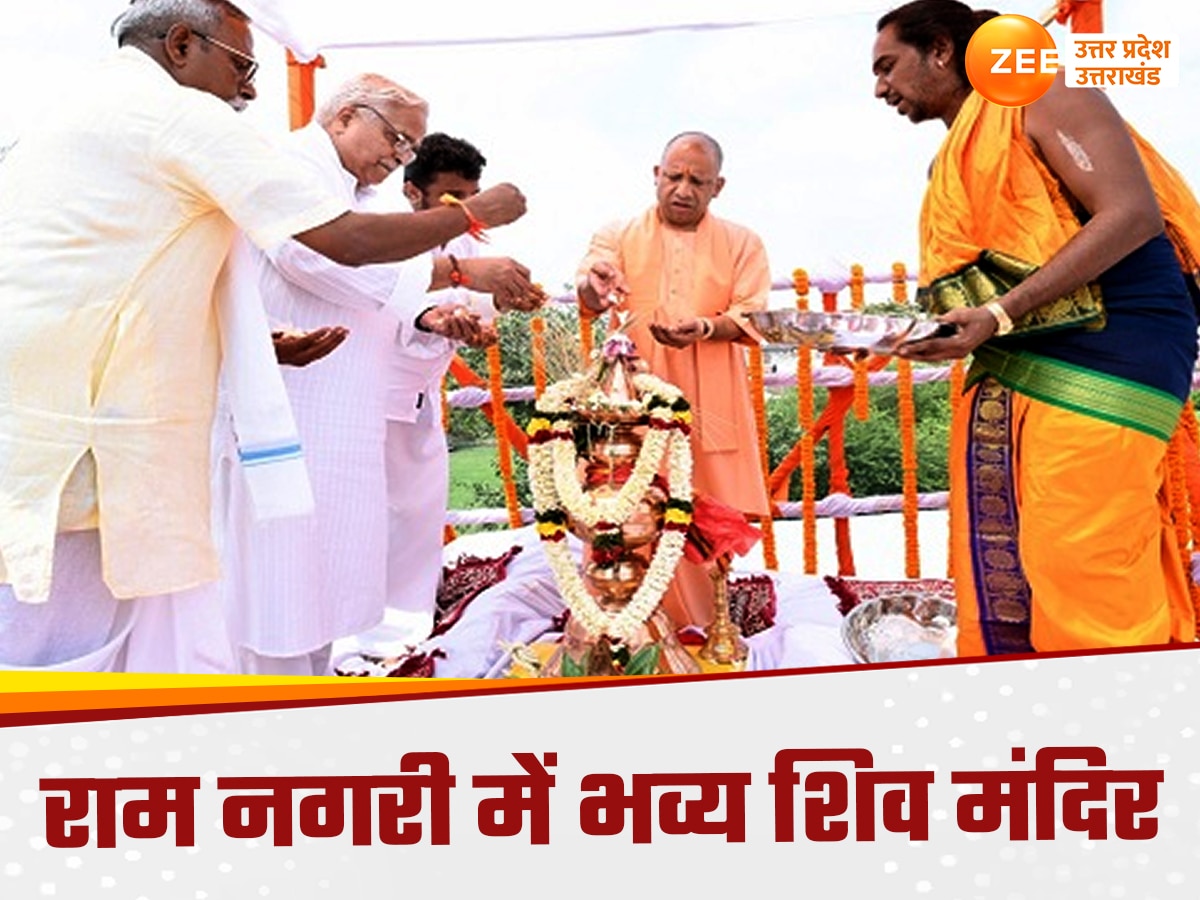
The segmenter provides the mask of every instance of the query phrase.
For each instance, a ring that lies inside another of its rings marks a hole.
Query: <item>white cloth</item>
[[[225,674],[234,671],[232,651],[219,614],[217,588],[213,582],[173,594],[117,600],[100,577],[100,539],[95,529],[58,535],[56,543],[52,587],[48,603],[30,604],[17,600],[10,585],[0,586],[0,670]]]
[[[239,475],[244,478],[258,520],[312,513],[314,502],[294,417],[273,348],[266,312],[255,287],[245,279],[233,279],[231,272],[253,265],[253,248],[244,234],[235,241],[219,280],[217,315],[222,349],[220,416],[227,408],[236,444]]]
[[[97,527],[102,533],[104,580],[118,597],[150,596],[184,590],[217,577],[217,560],[210,534],[208,455],[219,351],[213,299],[214,284],[237,227],[265,247],[332,220],[348,209],[216,97],[178,84],[145,53],[128,46],[61,97],[46,98],[37,130],[23,136],[0,165],[0,538],[0,582],[10,581],[21,600],[40,602],[50,594],[53,551],[64,489],[75,470],[82,517],[70,527]]]
[[[555,639],[550,627],[566,609],[533,526],[516,530],[476,534],[459,539],[445,548],[446,559],[453,561],[465,553],[490,559],[517,545],[523,549],[508,564],[506,578],[481,593],[470,604],[459,621],[443,635],[412,643],[411,652],[443,654],[435,660],[434,674],[438,677],[503,677],[512,663],[504,644],[527,644]],[[776,624],[748,639],[747,670],[774,670],[821,666],[850,665],[855,662],[841,638],[841,620],[837,600],[822,578],[794,573],[767,572],[747,567],[734,570],[732,578],[753,574],[768,574],[775,583],[777,602]],[[361,660],[360,655],[381,656],[379,645],[356,640],[339,643],[334,669],[383,675],[387,668]],[[567,539],[578,565],[582,548],[573,535]],[[398,655],[400,648],[390,647],[387,652]]]
[[[387,491],[384,464],[386,374],[398,320],[393,308],[400,298],[427,290],[433,266],[427,254],[401,264],[350,268],[337,265],[291,240],[269,254],[256,253],[253,266],[240,268],[234,278],[256,284],[271,320],[281,326],[307,329],[334,324],[346,326],[350,335],[335,352],[308,367],[284,369],[283,374],[307,460],[315,501],[313,516],[257,523],[242,479],[230,478],[222,589],[231,635],[237,647],[273,657],[308,655],[338,638],[370,628],[382,618],[386,594]],[[343,168],[328,134],[316,124],[291,135],[289,146],[320,183],[358,210],[367,199],[355,190],[355,179]]]
[[[439,335],[418,330],[414,324],[421,313],[431,306],[455,302],[479,314],[483,321],[489,322],[496,316],[491,297],[460,288],[451,288],[434,292],[413,292],[396,298],[395,308],[399,319],[394,352],[389,359],[387,418],[399,422],[415,422],[424,403],[440,397],[440,384],[458,347],[457,343]],[[479,256],[479,242],[465,233],[453,239],[441,248],[433,250],[433,256],[453,255],[459,259],[470,259]]]
[[[415,320],[428,306],[456,302],[480,314],[482,320],[491,321],[495,311],[490,297],[461,289],[452,289],[411,296],[397,306],[400,322],[389,367],[386,449],[389,515],[388,538],[388,607],[399,611],[432,614],[442,569],[442,547],[448,497],[449,473],[448,452],[442,418],[440,386],[457,348],[456,342],[415,329]],[[452,254],[458,259],[478,257],[478,240],[463,234],[433,253],[437,255]],[[386,641],[388,635],[375,635]]]

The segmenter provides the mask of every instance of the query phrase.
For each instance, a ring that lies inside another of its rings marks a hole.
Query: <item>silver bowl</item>
[[[860,604],[852,609],[842,622],[842,637],[852,656],[860,663],[875,663],[923,660],[954,657],[957,631],[955,605],[945,600],[912,592],[904,592],[877,598]]]
[[[893,316],[848,312],[813,312],[794,310],[755,311],[747,314],[766,344],[810,347],[829,352],[850,352],[861,350],[880,355],[892,354],[901,344],[930,337],[939,331],[939,323],[931,319],[903,316]]]

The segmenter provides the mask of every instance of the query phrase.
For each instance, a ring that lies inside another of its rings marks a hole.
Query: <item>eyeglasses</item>
[[[243,81],[248,84],[253,81],[260,65],[258,61],[251,56],[201,32],[196,31],[192,32],[200,39],[217,47],[229,54],[235,67]]]
[[[354,104],[355,108],[366,109],[376,116],[385,127],[384,135],[394,146],[395,154],[401,165],[407,165],[415,159],[419,142],[413,140],[391,124],[385,116],[372,106],[368,104],[359,103]]]

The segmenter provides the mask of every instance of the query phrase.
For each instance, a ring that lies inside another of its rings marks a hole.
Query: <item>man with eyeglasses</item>
[[[449,486],[449,456],[440,400],[440,385],[461,343],[435,327],[438,319],[479,321],[480,337],[467,342],[475,346],[498,339],[492,320],[498,311],[491,298],[461,287],[429,294],[412,293],[402,312],[389,367],[385,455],[388,498],[387,603],[381,624],[345,643],[335,663],[337,674],[374,674],[380,667],[372,661],[396,656],[415,638],[429,634],[442,573],[442,552]],[[463,201],[478,194],[486,157],[469,141],[442,133],[427,134],[413,160],[405,166],[403,192],[414,211],[437,207],[446,194]],[[461,263],[479,255],[479,244],[466,234],[433,251],[437,255],[452,255]]]
[[[405,260],[466,231],[471,220],[458,208],[380,215],[358,213],[231,111],[254,98],[252,39],[246,15],[223,0],[136,0],[114,24],[119,52],[59,102],[46,101],[38,131],[25,134],[0,167],[0,320],[0,605],[0,666],[77,670],[227,672],[232,663],[214,584],[219,570],[210,521],[210,438],[220,346],[215,320],[217,275],[239,228],[261,247],[274,248],[290,236],[345,265]],[[469,213],[487,226],[501,226],[524,214],[524,198],[509,184],[492,188],[470,201]],[[473,273],[480,285],[506,298],[523,298],[532,290],[526,269],[512,263]],[[433,265],[432,286],[449,286],[449,262]]]
[[[263,299],[270,318],[282,326],[304,331],[333,324],[349,332],[344,345],[317,367],[284,370],[283,375],[305,453],[315,501],[315,515],[256,522],[245,482],[231,478],[227,557],[221,590],[240,669],[244,674],[327,675],[332,642],[375,626],[383,618],[388,595],[388,487],[385,464],[389,368],[402,332],[405,344],[457,340],[478,345],[485,339],[477,313],[440,303],[441,297],[427,294],[434,257],[425,255],[397,265],[350,268],[333,263],[293,239],[269,252],[252,250],[231,269],[235,282],[250,282]],[[287,147],[331,191],[344,197],[354,210],[383,202],[374,190],[413,156],[425,135],[428,105],[421,97],[380,75],[364,74],[350,79],[321,104],[311,125],[289,135]],[[457,265],[470,278],[508,260],[459,255]],[[515,304],[502,299],[501,308],[529,308],[525,299]],[[440,541],[432,546],[434,564],[440,559]],[[429,476],[413,466],[412,477]]]

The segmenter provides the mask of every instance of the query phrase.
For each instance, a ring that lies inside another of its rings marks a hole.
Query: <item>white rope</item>
[[[841,493],[834,493],[816,502],[815,509],[817,518],[845,518],[863,515],[872,515],[902,511],[904,498],[901,494],[857,498]],[[946,509],[948,505],[948,491],[917,494],[918,508],[925,510],[935,510]],[[779,519],[800,519],[803,515],[803,503],[796,501],[779,503]]]
[[[855,498],[836,492],[816,502],[815,509],[817,518],[841,518],[899,512],[903,509],[903,495],[886,495],[862,498]],[[447,522],[456,527],[465,526],[508,525],[508,511],[504,508],[480,508],[467,510],[450,510],[447,514]],[[948,505],[948,492],[933,492],[918,495],[918,508],[924,510],[937,510],[946,509]],[[777,519],[789,520],[803,518],[803,505],[799,502],[785,502],[778,504],[779,512]],[[533,509],[523,508],[521,512],[522,523],[529,524],[534,521]]]
[[[813,371],[813,384],[819,387],[850,387],[854,382],[853,370],[839,366],[822,366]],[[491,401],[490,391],[477,387],[462,387],[448,392],[447,399],[449,405],[454,408],[477,408]],[[914,384],[948,381],[950,376],[950,367],[915,368],[912,373]],[[532,402],[535,398],[535,389],[531,386],[504,388],[505,402]],[[869,373],[867,382],[874,387],[891,387],[896,385],[899,375],[894,371],[886,370]],[[797,380],[796,372],[767,373],[764,377],[764,383],[771,387],[795,386]]]

